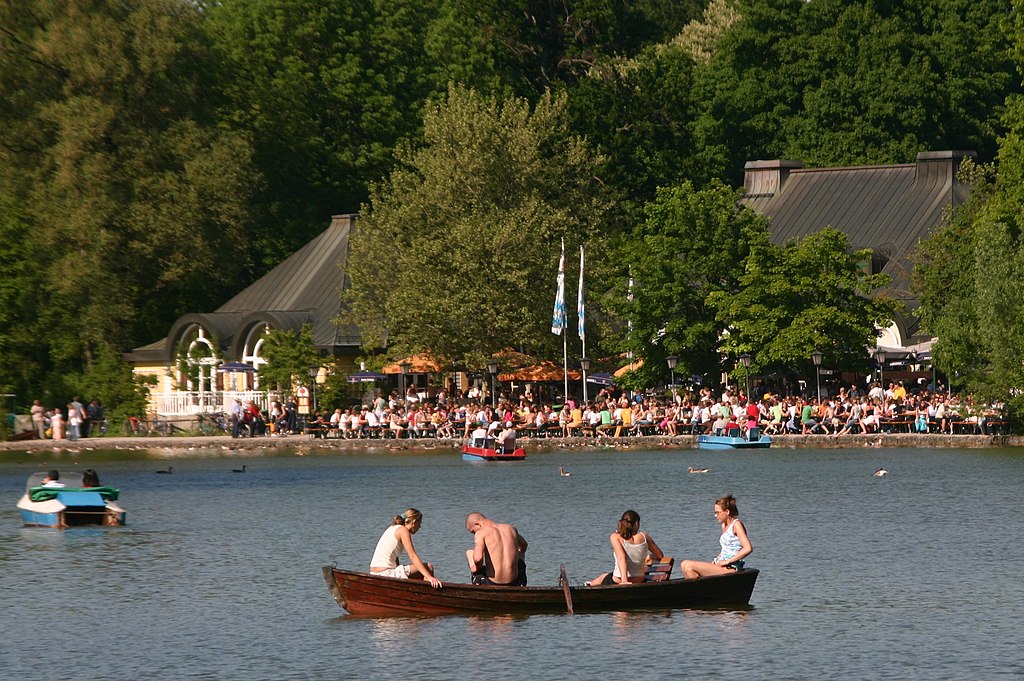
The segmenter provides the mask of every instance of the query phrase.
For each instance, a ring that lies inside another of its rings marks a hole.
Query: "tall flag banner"
[[[553,334],[560,335],[567,324],[565,302],[565,264],[564,239],[562,239],[561,254],[557,278],[557,289],[553,312],[552,325],[551,329]]]
[[[585,334],[585,306],[584,283],[584,249],[581,244],[580,251],[580,263],[577,306],[578,308],[578,333],[579,337],[583,343],[583,354],[586,355],[585,346],[586,341]]]

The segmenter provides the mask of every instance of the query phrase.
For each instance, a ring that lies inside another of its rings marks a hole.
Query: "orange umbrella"
[[[642,367],[644,363],[643,359],[638,359],[632,363],[624,366],[615,371],[613,375],[615,378],[619,378],[623,376],[631,371],[636,370]]]
[[[441,363],[427,355],[416,355],[385,366],[381,371],[385,374],[402,374],[401,364],[406,363],[410,363],[410,373],[439,373],[443,371]]]
[[[563,381],[564,377],[563,368],[549,361],[544,361],[539,364],[514,370],[506,373],[499,374],[498,379],[502,381],[543,382],[552,382]],[[568,370],[568,378],[575,381],[582,380],[582,373],[577,370]]]
[[[527,354],[516,351],[509,348],[497,352],[490,356],[499,363],[499,367],[509,370],[512,370],[537,364],[537,359]]]

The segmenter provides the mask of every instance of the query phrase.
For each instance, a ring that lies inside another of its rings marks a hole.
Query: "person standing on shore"
[[[55,408],[51,415],[51,429],[52,439],[57,440],[64,439],[64,418],[60,408]]]
[[[40,400],[36,399],[34,402],[30,412],[35,432],[35,439],[46,439],[45,430],[46,432],[46,410],[42,405]]]
[[[75,408],[74,403],[70,403],[67,405],[68,411],[69,439],[72,441],[76,441],[79,439],[81,426],[82,422],[80,409]]]

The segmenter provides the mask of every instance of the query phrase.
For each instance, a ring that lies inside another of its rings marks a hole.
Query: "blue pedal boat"
[[[759,428],[752,428],[746,437],[736,437],[713,435],[699,435],[698,440],[698,448],[708,450],[751,449],[769,448],[772,443],[772,437],[765,435],[761,435]]]
[[[76,526],[116,526],[125,524],[126,512],[116,502],[119,495],[119,489],[107,486],[82,488],[82,475],[78,473],[65,473],[60,477],[64,487],[41,486],[47,472],[37,472],[30,476],[26,484],[26,491],[17,504],[24,524],[30,526],[61,528]]]

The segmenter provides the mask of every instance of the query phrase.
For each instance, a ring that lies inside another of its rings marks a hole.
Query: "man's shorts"
[[[471,578],[471,583],[475,585],[515,586],[527,586],[527,574],[525,560],[519,560],[518,565],[518,578],[511,583],[505,584],[499,584],[493,581],[484,573],[483,569],[477,572],[472,573]]]

